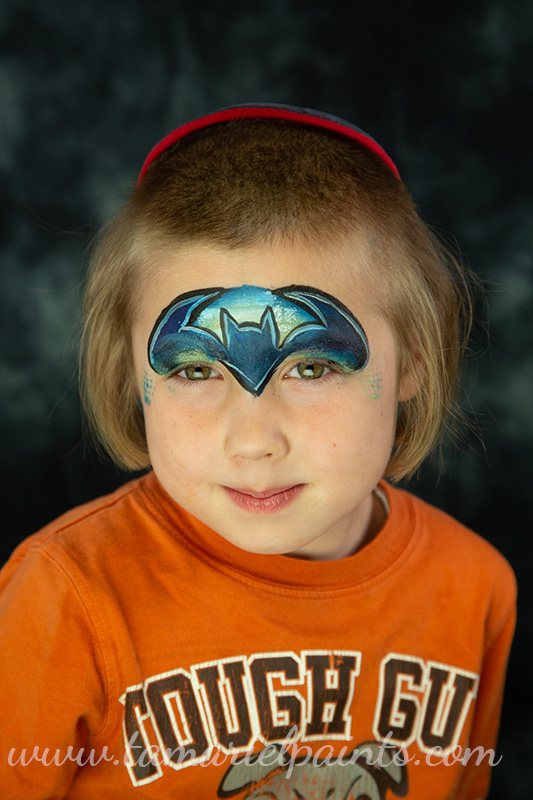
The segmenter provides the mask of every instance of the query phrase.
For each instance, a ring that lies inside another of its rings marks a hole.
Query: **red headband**
[[[359,142],[379,156],[399,179],[399,172],[392,160],[376,141],[366,133],[354,125],[336,117],[309,109],[295,107],[286,105],[263,104],[261,105],[243,105],[225,108],[195,119],[180,126],[171,132],[155,145],[146,158],[139,175],[138,182],[142,179],[151,164],[168,148],[191,133],[210,126],[236,119],[267,119],[284,120],[308,125],[326,130],[334,131]]]

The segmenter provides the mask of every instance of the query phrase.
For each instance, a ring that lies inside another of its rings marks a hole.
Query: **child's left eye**
[[[332,370],[324,363],[309,361],[304,361],[297,364],[287,373],[287,377],[296,378],[306,380],[316,380],[332,372]]]

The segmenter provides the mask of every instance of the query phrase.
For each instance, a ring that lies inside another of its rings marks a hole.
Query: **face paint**
[[[382,378],[380,372],[375,372],[368,378],[363,386],[363,390],[369,399],[374,400],[379,400],[382,387]]]
[[[153,381],[151,376],[146,370],[143,375],[143,394],[144,402],[148,405],[150,405],[151,401],[154,391]]]
[[[369,356],[368,342],[363,328],[348,308],[332,296],[311,287],[293,285],[274,290],[245,285],[232,288],[211,288],[180,295],[161,313],[151,333],[148,344],[148,360],[153,370],[160,375],[170,375],[191,364],[221,362],[244,388],[255,396],[259,396],[277,368],[289,357],[305,360],[320,359],[333,362],[345,373],[352,373],[366,366]]]

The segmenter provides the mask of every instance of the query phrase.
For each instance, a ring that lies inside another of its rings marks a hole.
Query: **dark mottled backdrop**
[[[301,0],[92,0],[84,4],[63,0],[0,0],[0,33],[1,379],[2,557],[16,542],[68,507],[116,485],[126,477],[98,461],[83,444],[75,376],[75,337],[85,248],[96,226],[120,205],[150,145],[178,123],[219,106],[253,100],[287,102],[320,108],[355,121],[374,135],[395,158],[427,221],[442,232],[455,234],[466,257],[489,285],[491,343],[478,334],[468,376],[469,402],[477,415],[482,437],[471,436],[458,453],[449,452],[447,471],[439,478],[435,465],[426,467],[414,490],[452,513],[497,545],[515,566],[520,583],[521,617],[512,661],[499,751],[504,760],[495,770],[493,797],[514,800],[533,797],[530,745],[533,739],[526,712],[531,706],[528,642],[532,634],[531,613],[533,381],[532,357],[533,231],[533,3],[529,0],[352,2]]]

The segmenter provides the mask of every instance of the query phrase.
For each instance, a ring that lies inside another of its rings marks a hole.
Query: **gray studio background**
[[[448,449],[445,473],[430,463],[410,488],[485,536],[508,557],[519,577],[521,615],[511,666],[501,736],[491,798],[522,799],[533,797],[533,779],[529,752],[533,737],[524,709],[532,707],[527,644],[531,637],[533,376],[533,192],[533,3],[529,0],[425,3],[415,0],[388,3],[269,1],[98,0],[77,4],[63,0],[0,0],[0,233],[1,305],[0,396],[2,517],[1,556],[4,561],[16,543],[71,506],[115,487],[128,477],[101,463],[83,441],[76,385],[76,331],[86,248],[97,226],[122,203],[149,148],[176,124],[221,106],[250,101],[286,102],[314,107],[345,117],[372,133],[393,157],[427,221],[449,238],[455,236],[465,256],[488,286],[490,339],[478,328],[467,375],[467,404],[477,420],[478,431],[462,438],[458,450]]]

